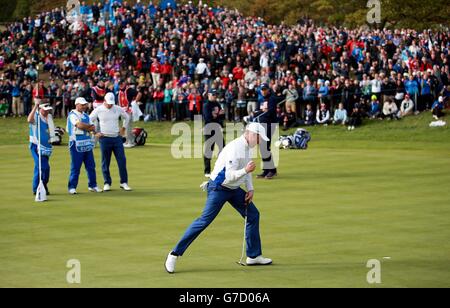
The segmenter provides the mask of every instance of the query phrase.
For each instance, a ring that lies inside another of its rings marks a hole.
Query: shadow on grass
[[[273,271],[273,269],[280,271],[285,271],[292,266],[288,266],[277,263],[275,263],[269,266],[242,266],[238,264],[234,263],[234,267],[230,262],[230,267],[211,270],[210,268],[193,268],[186,270],[182,270],[178,271],[174,274],[175,276],[185,274],[213,273],[215,272],[220,273],[233,272],[231,273],[240,272],[253,272],[259,270]]]

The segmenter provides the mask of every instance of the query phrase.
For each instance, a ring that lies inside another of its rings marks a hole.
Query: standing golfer
[[[50,175],[50,170],[49,159],[53,150],[51,142],[51,130],[53,130],[53,125],[52,118],[50,114],[52,107],[48,104],[39,105],[40,100],[36,100],[35,106],[29,115],[27,120],[30,128],[30,149],[34,162],[34,173],[32,185],[33,194],[36,195],[40,180],[39,175],[39,159],[38,146],[40,142],[41,162],[41,171],[42,179],[47,195],[49,195],[48,186]]]
[[[119,107],[115,105],[115,97],[113,93],[107,93],[105,97],[105,101],[103,105],[97,108],[91,113],[90,118],[92,122],[99,121],[100,132],[96,135],[101,139],[99,139],[102,156],[102,169],[104,180],[104,191],[107,192],[111,190],[112,180],[110,174],[110,165],[112,153],[114,153],[118,164],[120,177],[120,188],[126,191],[131,191],[131,189],[128,185],[128,175],[126,165],[126,160],[122,137],[125,135],[125,130],[130,120],[128,114]],[[122,128],[119,128],[119,122],[121,118],[123,122]]]
[[[89,116],[86,112],[89,103],[83,98],[81,97],[76,99],[75,104],[75,109],[70,112],[67,121],[67,130],[69,134],[69,149],[71,157],[71,169],[68,186],[69,194],[75,195],[80,173],[81,166],[84,163],[88,176],[88,189],[92,192],[102,192],[97,186],[94,155],[93,150],[95,146],[95,142],[91,134],[95,131],[95,126],[91,124]]]
[[[256,164],[250,160],[251,149],[260,144],[260,139],[267,141],[268,139],[264,127],[258,123],[251,123],[246,129],[244,135],[227,145],[223,150],[219,156],[207,187],[208,195],[205,208],[201,217],[194,221],[175,248],[168,256],[165,265],[167,273],[174,273],[177,259],[182,256],[195,239],[209,226],[219,213],[226,202],[229,202],[244,218],[247,214],[246,234],[247,254],[247,265],[268,265],[272,263],[272,260],[262,257],[262,252],[259,228],[259,222],[260,216],[258,211],[253,202],[254,190],[252,182],[252,174],[256,168]],[[248,193],[239,187],[245,183]]]

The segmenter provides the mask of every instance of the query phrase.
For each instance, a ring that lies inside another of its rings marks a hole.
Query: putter
[[[248,205],[246,205],[245,215],[244,230],[244,235],[242,248],[242,252],[240,261],[236,262],[237,264],[242,266],[246,266],[246,264],[242,262],[245,256],[246,242],[246,229],[248,213]]]

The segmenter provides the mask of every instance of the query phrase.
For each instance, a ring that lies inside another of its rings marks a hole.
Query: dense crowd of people
[[[81,17],[70,19],[64,9],[57,9],[7,25],[7,29],[0,34],[0,114],[7,116],[22,116],[30,114],[34,100],[46,101],[54,107],[54,117],[67,117],[77,98],[84,97],[91,105],[91,109],[102,102],[107,92],[114,92],[120,105],[137,102],[143,114],[142,121],[183,121],[193,119],[195,115],[201,114],[210,92],[214,91],[228,121],[239,121],[255,117],[267,108],[260,87],[266,83],[281,102],[277,111],[279,123],[286,128],[302,125],[344,124],[353,130],[365,118],[397,119],[431,109],[435,118],[442,118],[450,94],[449,79],[450,31],[379,30],[320,27],[309,20],[301,20],[295,25],[271,25],[256,17],[246,17],[237,11],[219,7],[210,7],[204,3],[159,7],[151,2],[132,5],[121,1],[106,0],[92,5],[81,4]]]

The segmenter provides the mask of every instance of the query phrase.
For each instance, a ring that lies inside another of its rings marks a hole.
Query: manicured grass
[[[113,193],[87,194],[87,180],[83,170],[78,196],[69,196],[66,191],[69,168],[69,155],[65,146],[56,148],[51,163],[50,201],[40,205],[35,204],[31,191],[32,160],[27,148],[27,126],[17,119],[0,119],[0,156],[2,160],[0,183],[2,197],[0,204],[0,287],[69,287],[66,281],[66,261],[79,258],[82,268],[82,287],[368,287],[366,262],[370,259],[382,260],[382,287],[450,287],[450,190],[450,136],[448,128],[428,129],[429,114],[397,122],[373,122],[351,133],[340,127],[312,128],[313,140],[308,151],[281,151],[280,177],[272,182],[255,180],[256,191],[255,202],[261,213],[261,226],[264,254],[274,259],[275,265],[264,268],[240,267],[234,263],[240,258],[243,222],[230,206],[226,206],[215,222],[192,246],[180,261],[177,275],[166,275],[163,266],[166,255],[175,244],[186,228],[202,211],[205,197],[198,187],[202,180],[202,160],[176,160],[171,157],[169,144],[175,137],[170,135],[170,124],[144,124],[150,133],[150,144],[144,147],[127,150],[128,168],[133,192],[125,193],[117,189],[117,169],[113,163]],[[97,165],[101,165],[99,152],[96,148]],[[96,173],[102,183],[100,167]]]

